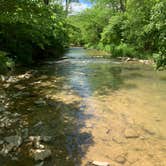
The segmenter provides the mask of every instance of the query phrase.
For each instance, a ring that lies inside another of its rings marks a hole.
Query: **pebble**
[[[128,129],[126,129],[124,135],[125,133],[125,137],[128,138],[138,138],[139,137],[139,133],[138,135],[137,131],[133,130],[135,129],[130,128]]]
[[[123,156],[120,155],[116,157],[115,161],[121,164],[124,164],[126,162],[126,158]]]
[[[93,160],[92,165],[97,166],[109,166],[111,165],[107,162],[94,161]]]

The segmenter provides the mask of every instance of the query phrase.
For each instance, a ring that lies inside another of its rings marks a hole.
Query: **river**
[[[3,112],[0,117],[0,146],[1,150],[0,165],[9,166],[81,166],[90,165],[91,161],[109,162],[111,166],[129,165],[140,166],[166,166],[166,80],[166,71],[155,71],[152,66],[134,62],[125,63],[121,61],[94,57],[88,55],[90,51],[80,48],[71,48],[62,59],[55,61],[47,61],[33,68],[28,73],[26,68],[22,68],[16,71],[0,89],[1,95],[1,102],[0,107]],[[49,149],[51,153],[50,157],[43,161],[33,161],[33,149]],[[15,148],[11,149],[9,147],[10,143],[7,138],[16,135],[21,138],[21,142]],[[34,143],[31,139],[33,137],[46,137],[50,138],[48,140],[40,139],[41,146]],[[10,151],[4,154],[4,148]],[[91,54],[94,54],[92,49]]]

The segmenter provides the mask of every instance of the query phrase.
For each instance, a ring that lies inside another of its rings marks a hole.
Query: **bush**
[[[0,74],[6,73],[10,68],[11,70],[14,66],[14,62],[11,60],[13,59],[11,59],[6,56],[8,54],[6,52],[0,51]]]
[[[157,69],[161,69],[165,67],[166,65],[166,57],[164,54],[163,56],[161,52],[158,53],[155,53],[154,52],[153,57],[155,64],[155,68]]]
[[[118,56],[123,56],[132,57],[132,58],[137,56],[137,55],[136,51],[134,47],[125,43],[121,43],[120,45],[115,48],[115,51]]]
[[[9,1],[2,0],[0,7],[0,42],[1,50],[6,51],[4,52],[9,52],[11,57],[16,61],[25,65],[29,64],[33,62],[38,61],[48,56],[59,56],[59,52],[61,52],[68,44],[67,26],[66,21],[66,17],[64,14],[63,8],[56,4],[51,5],[45,5],[43,1],[25,0],[19,1],[21,0],[7,0]]]

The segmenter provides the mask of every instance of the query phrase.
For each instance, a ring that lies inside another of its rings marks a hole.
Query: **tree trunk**
[[[120,0],[120,10],[123,12],[125,12],[126,8],[125,7],[126,2],[125,4],[125,0]]]

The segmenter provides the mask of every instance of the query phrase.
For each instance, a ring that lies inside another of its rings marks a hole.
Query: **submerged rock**
[[[93,160],[92,165],[97,166],[109,166],[111,165],[107,162],[94,161]]]
[[[35,149],[31,150],[31,154],[33,158],[35,161],[44,160],[47,158],[49,158],[51,155],[51,150],[49,149],[36,149],[34,150]]]
[[[123,164],[127,161],[126,160],[125,156],[120,155],[116,157],[115,160],[117,163]]]
[[[138,138],[139,136],[138,132],[135,130],[131,128],[129,128],[125,130],[125,134],[124,132],[126,138]]]

